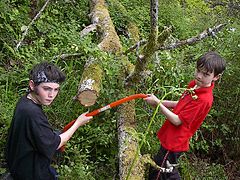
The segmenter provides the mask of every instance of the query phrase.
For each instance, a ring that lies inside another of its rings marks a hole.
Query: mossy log
[[[121,52],[122,47],[120,41],[120,40],[116,32],[108,11],[108,10],[105,5],[105,1],[103,0],[91,0],[90,3],[90,7],[91,11],[90,15],[92,24],[97,27],[98,35],[99,33],[101,41],[98,45],[99,48],[103,51],[107,52],[116,53]],[[91,58],[90,62],[91,63],[87,62],[83,73],[82,76],[79,87],[76,97],[80,102],[81,104],[85,106],[89,106],[94,105],[99,94],[101,85],[101,81],[103,74],[103,72],[99,63],[95,58],[94,63]]]
[[[150,3],[151,12],[150,10],[151,20],[151,31],[146,45],[143,49],[143,52],[137,57],[137,61],[136,63],[134,72],[127,78],[126,83],[127,86],[133,86],[138,83],[139,83],[141,79],[144,79],[144,72],[148,63],[151,59],[152,56],[155,52],[155,48],[157,44],[158,38],[158,1],[156,0],[151,0]]]
[[[127,178],[128,172],[132,163],[134,159],[134,157],[137,152],[138,143],[136,139],[128,131],[136,128],[135,113],[135,105],[134,100],[130,102],[126,103],[119,108],[118,129],[118,134],[119,154],[119,178],[120,180],[124,180]],[[141,178],[136,172],[135,169],[140,169],[138,168],[133,168],[130,177],[135,180]],[[136,179],[134,178],[132,177],[136,177]]]
[[[103,73],[101,66],[96,59],[92,58],[89,58],[85,65],[83,73],[81,79],[79,89],[78,87],[78,92],[76,96],[76,100],[77,98],[81,104],[85,106],[90,106],[95,104],[96,100],[99,95],[100,89]]]
[[[139,148],[139,144],[136,137],[131,133],[131,129],[134,133],[134,129],[136,129],[135,108],[135,100],[130,102],[126,103],[120,107],[119,111],[118,128],[119,150],[119,180],[141,180],[145,179],[146,169],[146,162],[142,158]],[[157,26],[155,22],[151,22],[153,23],[152,31],[150,35],[149,40],[153,40],[149,42],[148,41],[147,50],[145,49],[146,56],[151,56],[152,50],[150,47],[154,47],[156,43],[157,39]],[[144,70],[145,64],[139,63],[142,61],[138,60],[133,73],[132,66],[128,66],[129,63],[124,62],[128,68],[124,70],[129,72],[123,72],[122,74],[130,76],[137,70],[138,75],[142,73],[138,70]],[[125,84],[126,94],[134,94],[135,92],[133,87],[140,81],[132,81],[132,79]],[[155,16],[157,11],[156,9],[157,5],[153,5],[152,8],[155,8]],[[128,81],[129,79],[124,78]],[[131,85],[128,83],[131,82]]]
[[[111,19],[107,8],[105,4],[105,0],[91,0],[90,2],[91,12],[90,17],[91,15],[91,20],[93,24],[97,24],[97,28],[100,35],[100,41],[101,41],[98,45],[99,48],[103,51],[107,52],[111,52],[116,53],[121,51],[122,50],[122,46],[121,45],[120,40],[115,30],[113,23]]]

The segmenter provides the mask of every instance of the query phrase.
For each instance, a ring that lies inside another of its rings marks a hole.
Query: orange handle
[[[86,116],[94,116],[106,110],[119,105],[126,102],[130,101],[134,99],[141,98],[145,98],[149,96],[145,94],[134,94],[116,101],[109,104],[103,107],[93,111],[86,114]],[[69,123],[64,127],[63,132],[67,131],[71,126],[75,123],[76,119],[74,120]],[[61,153],[62,152],[64,151],[64,147],[63,145],[60,149]]]

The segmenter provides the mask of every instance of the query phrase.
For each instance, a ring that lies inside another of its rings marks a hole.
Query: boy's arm
[[[143,99],[145,100],[145,101],[152,106],[155,107],[160,103],[160,101],[156,96],[152,94],[148,94],[148,97]],[[166,107],[169,108],[173,108],[177,105],[178,101],[175,101],[163,100],[162,104]]]
[[[65,132],[59,135],[61,139],[60,143],[57,149],[61,148],[62,146],[66,144],[68,140],[72,137],[76,130],[81,126],[89,122],[92,118],[92,116],[87,117],[86,115],[85,117],[86,113],[84,113],[80,115],[72,126]]]
[[[175,101],[163,100],[162,104],[166,107],[169,108],[173,108],[177,105],[178,101]]]
[[[160,103],[160,108],[162,112],[173,125],[178,126],[182,124],[182,122],[179,118],[178,115],[177,115],[167,108],[171,108],[175,107],[178,101],[168,101],[166,100],[161,103],[160,102],[162,102],[154,95],[152,94],[150,95],[146,98],[144,98],[145,101],[152,106],[156,107],[159,103]]]
[[[162,112],[173,125],[178,126],[182,124],[182,122],[179,118],[178,115],[177,115],[171,111],[165,106],[164,107],[163,103],[160,103],[160,108]]]

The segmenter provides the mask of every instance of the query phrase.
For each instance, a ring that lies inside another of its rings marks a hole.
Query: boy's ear
[[[220,74],[216,75],[213,79],[213,81],[217,81],[220,77],[221,79],[222,74]]]
[[[34,92],[35,85],[33,81],[34,80],[30,80],[29,82],[29,86],[32,92],[33,90]]]

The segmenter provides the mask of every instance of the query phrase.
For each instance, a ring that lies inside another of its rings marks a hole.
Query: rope
[[[164,157],[163,162],[162,161],[161,167],[158,173],[156,180],[158,180],[160,176],[161,172],[161,168],[163,168],[163,166],[166,160],[169,153],[169,150],[168,150]]]

